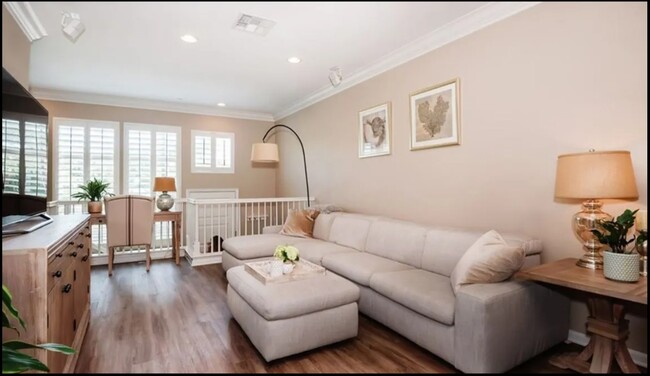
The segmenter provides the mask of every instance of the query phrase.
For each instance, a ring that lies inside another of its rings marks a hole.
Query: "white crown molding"
[[[583,333],[573,330],[569,330],[569,332],[567,340],[574,343],[578,344],[582,346],[586,346],[589,342],[589,337]],[[628,349],[631,357],[634,363],[640,367],[647,368],[647,354],[634,350]]]
[[[539,4],[541,2],[491,2],[435,30],[383,57],[378,61],[359,70],[344,78],[341,84],[335,88],[330,85],[326,85],[305,98],[274,114],[274,119],[279,120],[351,87],[425,54],[440,47],[508,17]]]
[[[194,114],[227,117],[240,119],[264,121],[274,122],[273,114],[258,112],[242,111],[218,108],[214,108],[210,106],[185,103],[178,103],[146,99],[107,95],[55,90],[38,88],[31,88],[30,91],[35,98],[39,99],[78,103],[132,108]]]
[[[3,4],[15,20],[30,42],[40,39],[48,35],[45,29],[41,23],[38,17],[34,12],[29,2],[3,2]]]

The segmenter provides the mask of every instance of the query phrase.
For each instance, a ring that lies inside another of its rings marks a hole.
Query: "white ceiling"
[[[170,3],[31,2],[32,7],[49,36],[33,42],[30,67],[30,81],[33,93],[39,96],[111,104],[130,102],[146,107],[168,108],[255,118],[277,118],[304,106],[306,98],[314,102],[365,78],[362,73],[378,69],[385,60],[426,37],[430,38],[438,32],[458,33],[444,43],[475,30],[458,30],[448,27],[478,14],[483,18],[492,4],[483,2],[299,3],[258,2]],[[242,32],[231,28],[241,12],[276,21],[275,27],[264,37]],[[64,38],[60,25],[63,11],[78,12],[87,28],[75,44]],[[328,72],[332,66],[341,66],[345,83],[334,90],[328,82]],[[198,43],[188,44],[180,40],[180,36],[188,33],[198,37]],[[295,55],[302,59],[301,64],[289,64],[286,59]],[[226,102],[227,108],[216,108],[218,102]],[[403,60],[417,56],[410,52]]]

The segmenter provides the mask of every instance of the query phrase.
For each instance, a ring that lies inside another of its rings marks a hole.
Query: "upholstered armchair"
[[[151,262],[150,251],[152,241],[153,225],[154,221],[153,217],[154,211],[153,200],[151,197],[131,195],[104,197],[106,214],[108,257],[108,272],[111,277],[112,271],[114,259],[114,251],[115,247],[139,246],[143,245],[146,247],[146,270],[149,271]]]

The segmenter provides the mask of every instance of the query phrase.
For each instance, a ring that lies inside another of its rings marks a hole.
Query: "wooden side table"
[[[573,353],[563,354],[551,359],[551,364],[564,369],[568,368],[583,373],[609,373],[614,359],[624,373],[639,373],[639,369],[633,362],[626,344],[629,335],[628,320],[624,320],[626,304],[640,304],[647,305],[647,277],[641,277],[637,283],[618,282],[606,279],[603,275],[602,270],[592,270],[576,266],[577,259],[569,258],[536,266],[517,273],[516,278],[531,280],[573,289],[588,294],[588,307],[590,315],[587,321],[587,332],[592,336],[589,343],[580,354]]]

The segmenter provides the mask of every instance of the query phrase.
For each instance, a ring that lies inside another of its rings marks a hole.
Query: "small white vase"
[[[639,275],[640,255],[636,252],[628,254],[616,253],[605,251],[603,254],[603,273],[606,278],[619,281],[628,282],[635,282],[639,280]]]
[[[288,274],[292,272],[295,266],[295,264],[291,262],[286,262],[282,264],[283,274]]]

